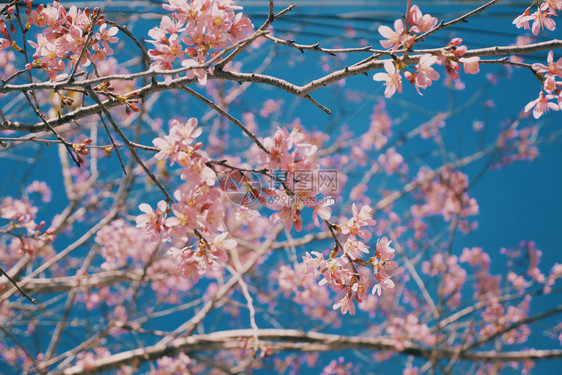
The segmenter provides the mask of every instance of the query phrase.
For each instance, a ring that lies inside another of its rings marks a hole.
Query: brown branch
[[[375,213],[387,207],[400,198],[423,184],[444,173],[448,170],[461,167],[469,164],[495,151],[495,146],[490,147],[490,148],[474,153],[455,162],[449,163],[444,165],[420,179],[417,179],[405,185],[403,189],[399,191],[396,191],[388,195],[384,198],[377,202],[373,209]]]
[[[20,286],[22,288],[35,277],[39,275],[47,269],[61,260],[66,258],[69,254],[81,246],[100,230],[104,226],[113,220],[117,214],[123,202],[117,201],[115,205],[111,211],[95,225],[92,227],[78,239],[53,257],[43,263],[36,269],[19,282]],[[11,288],[0,295],[0,304],[6,300],[16,292],[17,288]]]
[[[332,56],[336,56],[336,54],[348,53],[367,52],[375,52],[372,48],[372,46],[359,47],[355,48],[321,48],[319,43],[312,44],[308,45],[303,44],[299,44],[292,40],[287,40],[276,37],[270,34],[268,34],[263,37],[275,43],[291,47],[296,49],[303,53],[304,53],[304,50],[309,50],[327,54]],[[387,52],[385,51],[381,51],[382,53]]]
[[[487,3],[459,17],[453,20],[446,22],[440,22],[437,26],[425,33],[421,35],[416,38],[416,42],[421,42],[429,36],[440,30],[456,24],[461,23],[467,22],[468,18],[478,13],[499,2],[501,0],[492,0]]]
[[[269,346],[274,352],[287,350],[308,352],[317,351],[333,351],[347,349],[356,349],[397,352],[403,354],[426,358],[431,358],[431,349],[416,344],[409,341],[404,342],[404,349],[400,351],[395,346],[395,341],[387,337],[369,337],[336,335],[312,332],[306,333],[298,330],[270,329],[261,329],[259,333],[262,344]],[[201,335],[194,335],[173,340],[169,345],[156,345],[123,352],[95,361],[92,365],[92,370],[96,372],[105,371],[127,363],[151,360],[184,352],[189,353],[201,351],[243,348],[245,343],[238,338],[252,338],[254,334],[254,329],[242,329],[238,330],[222,331]],[[467,351],[459,353],[453,349],[442,349],[437,354],[438,358],[454,358],[458,355],[459,359],[488,362],[499,362],[562,358],[562,350],[558,349],[544,350],[526,350],[507,352],[485,351]],[[63,371],[65,375],[81,374],[84,369],[80,366],[74,366]]]
[[[3,274],[9,282],[11,284],[26,298],[33,304],[37,304],[37,300],[31,297],[19,286],[17,282],[10,277],[6,271],[5,272],[1,266],[0,268],[0,278]]]
[[[76,288],[84,290],[89,289],[103,285],[110,285],[126,281],[137,280],[141,278],[142,274],[141,270],[137,269],[131,270],[118,270],[108,271],[87,275],[68,276],[48,278],[36,278],[31,280],[25,284],[24,290],[35,293],[49,293],[64,292]],[[5,285],[9,282],[0,280],[0,285]]]
[[[214,295],[212,299],[208,302],[205,305],[196,315],[174,330],[174,336],[170,336],[158,341],[157,346],[166,346],[175,339],[178,335],[189,335],[214,307],[216,303],[224,297],[238,282],[238,278],[232,276]],[[256,250],[250,259],[246,261],[242,268],[238,270],[240,277],[252,269],[252,268],[265,252],[269,250],[273,242],[282,231],[282,226],[278,226],[272,233],[269,239],[264,242],[259,249]]]
[[[43,114],[42,114],[38,103],[34,104],[29,94],[24,90],[23,93],[33,110],[36,114],[42,121],[47,127],[65,147],[70,155],[72,159],[79,168],[81,164],[74,154],[72,146],[58,133],[54,127],[50,125]]]
[[[250,130],[243,124],[239,120],[235,118],[212,101],[204,96],[186,86],[180,88],[187,93],[193,96],[206,104],[217,112],[222,116],[226,118],[236,125],[263,151],[267,154],[271,154],[270,153]]]
[[[109,20],[105,19],[105,22],[110,25],[116,27],[130,38],[137,46],[141,51],[143,55],[145,61],[146,67],[150,66],[151,61],[149,56],[143,44],[128,30],[127,26],[119,24],[119,23]]]
[[[302,86],[296,85],[276,77],[260,74],[230,72],[218,70],[208,79],[218,79],[239,82],[249,82],[260,83],[276,87],[294,95],[305,98],[313,91],[354,75],[364,74],[374,69],[379,69],[383,67],[384,62],[379,60],[349,67],[336,71]],[[49,126],[54,128],[70,122],[102,111],[99,104],[94,104],[46,121],[46,123],[40,122],[34,124],[6,121],[0,124],[0,130],[11,130],[35,133],[49,130]],[[149,71],[140,73],[123,75],[115,75],[75,82],[70,88],[62,82],[35,83],[18,85],[7,85],[0,88],[0,94],[15,91],[47,89],[61,89],[74,90],[78,87],[97,84],[108,80],[117,79],[129,80],[153,74],[170,74],[175,71],[162,72]],[[562,48],[562,40],[551,40],[551,41],[521,46],[492,47],[470,50],[465,53],[464,57],[479,56],[496,56],[516,54],[526,54],[538,51]],[[130,98],[135,97],[142,98],[156,92],[166,91],[174,88],[179,89],[188,84],[194,83],[197,79],[189,79],[184,76],[173,80],[171,84],[160,83],[147,85],[128,94]],[[102,102],[107,109],[123,104],[115,99],[108,99]],[[403,61],[408,64],[417,63],[422,55],[416,54],[409,57]],[[317,102],[308,97],[307,99],[318,105]],[[178,72],[188,70],[184,68],[177,70]],[[433,51],[442,51],[442,47]]]
[[[164,187],[158,180],[156,177],[139,157],[137,151],[136,153],[135,147],[132,143],[116,123],[113,119],[112,115],[101,101],[98,96],[94,91],[94,90],[88,87],[87,90],[88,93],[97,104],[101,107],[102,111],[108,119],[112,125],[114,129],[121,138],[125,144],[126,144],[137,163],[138,163],[149,177],[158,187],[163,193],[168,201],[169,202],[174,202],[174,200]]]
[[[464,350],[469,350],[474,347],[479,346],[496,338],[508,332],[517,328],[522,325],[530,323],[547,317],[553,315],[558,314],[562,312],[562,304],[560,306],[533,316],[526,318],[514,323],[495,333],[487,336],[466,346]]]
[[[255,35],[264,36],[267,32],[267,28],[277,19],[287,13],[291,11],[296,5],[291,5],[277,14],[275,16],[273,9],[273,2],[274,1],[270,0],[268,6],[268,17],[264,23],[254,34],[255,37],[252,37],[237,44],[232,53],[219,63],[216,64],[216,70],[222,70],[226,64],[233,60],[233,59],[250,45],[258,37]]]

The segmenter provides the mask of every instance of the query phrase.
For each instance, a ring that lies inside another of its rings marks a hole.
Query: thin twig
[[[13,286],[25,297],[33,304],[37,304],[37,300],[31,297],[19,286],[17,282],[10,277],[7,272],[4,271],[2,267],[0,267],[0,276],[4,275]]]
[[[270,154],[269,150],[266,149],[263,145],[251,131],[238,120],[217,105],[212,101],[188,87],[184,86],[180,88],[187,93],[193,96],[203,102],[216,111],[222,116],[226,118],[236,125],[263,151],[267,154]]]
[[[125,175],[127,174],[126,171],[125,166],[117,146],[108,128],[106,123],[101,114],[99,114],[100,119],[108,136],[110,139],[112,145],[115,150],[121,165],[121,167]]]
[[[115,122],[112,116],[108,110],[91,87],[87,87],[86,89],[88,93],[93,100],[99,105],[101,109],[112,125],[114,129],[118,134],[129,149],[134,158],[153,182],[154,182],[163,193],[166,197],[169,202],[174,202],[174,200],[164,187],[158,180],[154,174],[150,170],[140,158],[137,153],[134,146]]]
[[[27,91],[23,91],[23,93],[32,108],[37,115],[47,127],[57,138],[66,148],[72,159],[78,167],[80,167],[80,163],[78,159],[74,155],[72,146],[55,130],[55,128],[50,125],[41,112],[39,108],[34,105]]]

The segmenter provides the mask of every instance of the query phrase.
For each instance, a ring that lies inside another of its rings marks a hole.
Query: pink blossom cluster
[[[191,118],[184,123],[176,119],[170,120],[170,134],[162,137],[158,137],[153,140],[153,144],[161,150],[154,157],[159,160],[169,160],[171,165],[177,163],[184,167],[188,166],[194,158],[200,159],[202,156],[195,151],[201,149],[202,143],[194,143],[196,138],[201,135],[202,129],[197,127],[197,118]],[[215,182],[213,180],[211,185]]]
[[[5,197],[0,203],[0,218],[7,219],[10,223],[10,228],[24,228],[28,234],[34,234],[38,228],[38,224],[34,221],[38,210],[37,207],[33,206],[31,201],[24,199],[15,199],[11,197]]]
[[[535,2],[513,21],[517,28],[521,28],[529,30],[532,30],[533,35],[537,36],[544,27],[551,31],[556,30],[556,24],[552,17],[557,15],[556,10],[562,10],[562,1],[558,0],[542,0]],[[535,12],[531,14],[531,11],[534,4],[538,7]],[[528,26],[530,21],[533,21],[532,27]]]
[[[498,163],[493,166],[497,167],[512,163],[519,160],[524,160],[533,161],[539,154],[538,148],[534,145],[536,137],[538,136],[538,127],[533,126],[519,128],[511,127],[500,132],[498,136],[497,145],[502,154]]]
[[[26,1],[28,8],[26,12],[28,16],[26,29],[33,25],[45,29],[37,35],[37,41],[29,41],[30,45],[36,49],[33,58],[37,60],[27,65],[27,69],[40,68],[45,70],[51,80],[55,80],[58,74],[77,64],[84,67],[104,60],[114,52],[109,44],[118,42],[116,35],[118,31],[117,27],[108,27],[103,17],[99,15],[98,7],[91,11],[87,8],[80,10],[73,6],[67,11],[58,0],[55,0],[52,5],[40,5],[35,9],[31,9],[31,1]],[[94,32],[94,26],[99,26],[98,32]],[[92,34],[87,45],[90,34]]]
[[[0,200],[0,219],[2,219],[3,233],[8,233],[13,234],[6,243],[0,242],[0,260],[7,265],[12,265],[24,255],[26,254],[33,258],[37,256],[48,258],[53,255],[53,249],[50,243],[55,239],[51,228],[46,228],[45,221],[35,222],[38,209],[28,197],[24,197],[17,199],[8,196]],[[25,189],[29,193],[37,192],[42,196],[44,203],[50,200],[51,191],[44,182],[34,181]],[[21,234],[22,229],[25,231]]]
[[[441,253],[435,253],[431,260],[422,263],[422,271],[426,274],[433,276],[440,275],[441,281],[438,292],[441,297],[445,297],[448,305],[452,308],[456,308],[460,305],[461,299],[461,290],[465,282],[467,274],[465,270],[459,266],[457,257],[453,255],[448,256]]]
[[[172,357],[165,356],[157,360],[157,368],[152,370],[149,374],[152,375],[182,374],[188,375],[200,373],[200,369],[194,364],[189,356],[182,352],[177,356],[172,358]]]
[[[77,354],[77,358],[76,365],[81,367],[82,371],[87,371],[90,369],[94,368],[96,360],[107,357],[111,355],[110,351],[106,348],[101,346],[99,346],[89,351],[82,351]]]
[[[260,223],[261,214],[257,211],[245,206],[233,208],[228,205],[225,192],[230,186],[221,176],[225,165],[213,163],[197,140],[201,132],[194,117],[184,122],[171,120],[169,133],[152,141],[159,151],[154,157],[161,161],[170,161],[170,165],[178,164],[181,168],[180,178],[183,182],[173,194],[175,203],[160,201],[154,209],[145,202],[138,206],[143,213],[136,218],[137,226],[145,231],[147,239],[150,243],[160,241],[171,242],[168,253],[172,260],[178,264],[183,276],[197,282],[201,275],[214,276],[221,272],[230,252],[236,251],[237,242],[234,235],[245,233],[249,230],[241,230],[243,222]],[[268,153],[256,149],[254,163],[264,166],[267,171],[280,171],[283,183],[278,190],[251,186],[244,172],[236,169],[230,171],[229,176],[248,186],[261,202],[274,211],[270,216],[270,222],[283,221],[288,231],[294,225],[298,231],[302,228],[301,210],[305,207],[312,207],[315,224],[320,225],[318,218],[325,220],[330,218],[330,202],[315,199],[322,189],[299,189],[297,173],[301,171],[316,171],[319,167],[315,155],[317,146],[306,142],[307,137],[295,126],[290,134],[285,128],[277,130],[274,136],[265,138],[262,142]],[[258,237],[264,234],[256,224],[250,231],[257,231]],[[216,179],[220,179],[220,187],[215,187]],[[322,142],[311,137],[309,142]],[[264,194],[270,195],[265,201]]]
[[[253,26],[249,19],[234,11],[242,9],[240,6],[236,6],[232,0],[169,0],[169,4],[163,4],[163,8],[172,12],[172,17],[164,16],[159,26],[149,30],[149,36],[153,39],[147,41],[154,45],[154,49],[149,50],[149,54],[155,62],[150,66],[166,70],[172,70],[175,59],[179,59],[184,67],[191,67],[204,63],[207,59],[226,47],[247,37],[253,30]],[[187,71],[187,78],[197,77],[200,84],[205,85],[207,80],[207,72],[203,69],[191,69]],[[212,67],[207,71],[212,74]]]
[[[296,127],[290,132],[285,128],[278,128],[273,137],[267,137],[263,140],[263,144],[268,153],[259,152],[257,159],[258,164],[262,165],[279,177],[284,185],[278,189],[270,189],[264,190],[271,197],[266,200],[261,198],[261,202],[271,209],[277,211],[270,216],[272,222],[283,221],[286,230],[290,230],[294,224],[297,231],[302,230],[302,221],[301,212],[304,207],[309,207],[313,209],[312,217],[316,226],[321,225],[318,217],[323,220],[328,220],[331,216],[331,210],[329,206],[334,202],[328,199],[318,199],[318,194],[322,193],[321,185],[318,180],[320,175],[316,173],[320,168],[316,159],[317,146],[306,142],[305,135]],[[306,176],[312,179],[311,183],[301,186],[300,182],[303,171],[307,171]],[[281,173],[276,173],[279,169]]]
[[[462,39],[454,38],[439,54],[423,54],[419,59],[413,70],[405,70],[409,67],[400,58],[393,56],[393,59],[384,61],[385,72],[376,73],[372,78],[376,81],[383,81],[386,87],[384,93],[385,97],[390,98],[397,92],[402,93],[402,71],[404,71],[404,77],[413,84],[419,94],[422,95],[420,89],[424,89],[432,85],[432,82],[440,78],[439,74],[432,66],[436,64],[445,66],[448,81],[460,82],[458,72],[462,63],[466,74],[475,74],[479,72],[479,57],[463,57],[466,51],[466,46],[461,46]],[[393,53],[401,47],[409,51],[415,44],[417,34],[428,32],[437,25],[437,19],[428,14],[423,15],[418,5],[412,5],[408,13],[405,26],[404,20],[398,18],[394,22],[394,30],[383,24],[378,29],[379,33],[386,39],[379,41],[384,48],[390,48]]]
[[[417,217],[441,214],[446,221],[450,221],[454,214],[460,217],[465,217],[478,214],[478,205],[475,199],[469,197],[467,193],[468,179],[466,175],[459,171],[448,170],[439,177],[434,178],[420,185],[418,197],[423,199],[426,203],[413,205],[411,209],[412,214]],[[432,173],[429,169],[421,168],[417,176],[417,181],[423,181],[428,174]]]
[[[51,243],[54,239],[54,236],[47,231],[40,234],[37,233],[33,236],[12,236],[5,242],[0,241],[0,262],[6,266],[11,266],[21,259],[24,254],[28,255],[32,258],[40,257],[44,259],[50,259],[55,253]],[[9,234],[14,232],[8,231]]]
[[[104,270],[110,270],[120,268],[126,266],[128,259],[136,263],[145,264],[148,262],[150,255],[150,247],[146,245],[142,230],[130,225],[122,219],[117,219],[100,229],[96,234],[95,241],[100,247],[99,253],[103,257],[104,263],[100,266]]]
[[[463,39],[453,38],[441,53],[435,55],[427,54],[422,55],[414,67],[414,71],[407,70],[408,66],[399,58],[393,56],[393,59],[384,61],[385,72],[376,73],[372,78],[376,81],[383,81],[385,85],[385,97],[390,98],[397,92],[402,93],[402,71],[404,71],[404,77],[410,81],[421,95],[420,88],[425,89],[441,76],[433,69],[432,64],[444,65],[447,76],[446,84],[454,83],[457,88],[463,88],[464,84],[459,80],[459,72],[462,65],[466,74],[479,74],[479,56],[464,57],[467,50],[466,46],[461,45]],[[548,57],[548,67],[541,64],[533,64],[533,68],[536,72],[544,74],[542,89],[537,99],[530,102],[525,108],[525,112],[533,111],[533,117],[538,118],[550,109],[559,110],[562,106],[562,83],[556,81],[556,77],[562,78],[562,59],[554,63],[551,50]],[[401,18],[394,21],[394,30],[387,26],[383,25],[379,27],[379,33],[386,38],[379,43],[385,48],[392,48],[393,53],[400,48],[409,49],[415,44],[415,33],[430,31],[437,23],[437,19],[427,14],[423,15],[417,5],[413,5],[410,10],[410,20],[414,25],[408,30]],[[562,10],[562,2],[558,0],[546,0],[538,3],[538,10],[530,16],[530,7],[513,22],[520,28],[531,29],[528,22],[533,21],[532,32],[536,36],[543,26],[553,31],[557,27],[551,17],[557,15],[555,10]]]
[[[173,242],[168,251],[170,257],[176,261],[182,271],[183,276],[197,282],[200,276],[207,273],[216,273],[222,270],[220,263],[228,259],[227,252],[236,247],[236,241],[228,237],[225,225],[225,209],[223,193],[219,188],[213,186],[216,181],[215,172],[205,164],[210,160],[205,152],[201,150],[202,142],[195,143],[195,139],[201,134],[201,128],[197,128],[197,119],[191,118],[186,123],[176,120],[171,120],[169,134],[152,141],[160,150],[154,157],[159,160],[170,160],[171,164],[177,163],[182,167],[180,177],[183,182],[173,193],[175,201],[171,206],[171,214],[169,205],[163,201],[158,203],[156,209],[152,209],[148,204],[142,203],[139,207],[144,213],[136,217],[137,227],[145,229],[147,240],[153,242],[160,240]],[[196,243],[189,244],[194,237],[198,237]]]
[[[402,167],[402,172],[407,172],[407,165],[403,164],[404,160],[403,156],[397,152],[395,148],[391,147],[384,153],[380,154],[377,160],[383,168],[388,175],[391,175],[399,171],[399,167],[403,166]]]
[[[8,346],[0,343],[0,356],[2,356],[3,361],[5,361],[11,366],[15,368],[22,366],[23,370],[31,372],[34,364],[32,358],[29,357],[23,349],[18,346]]]
[[[377,282],[372,288],[371,293],[380,296],[383,289],[394,289],[394,284],[389,273],[397,267],[397,263],[393,260],[395,251],[390,246],[390,242],[385,236],[377,240],[375,253],[367,262],[362,259],[363,255],[369,253],[369,246],[362,241],[370,239],[372,235],[365,227],[375,225],[376,221],[372,217],[372,209],[366,205],[359,210],[353,203],[353,217],[345,223],[338,226],[342,234],[348,236],[342,248],[343,253],[338,256],[337,246],[327,259],[319,252],[308,253],[303,257],[304,267],[304,273],[313,274],[315,278],[323,276],[318,285],[329,285],[334,291],[345,291],[345,295],[333,305],[334,309],[340,309],[343,314],[348,312],[352,315],[356,314],[354,300],[361,304],[366,298],[368,290],[372,286],[373,280]]]
[[[157,243],[157,238],[150,238],[151,234],[145,237],[146,231],[142,225],[138,228],[130,225],[124,219],[118,219],[101,228],[96,234],[95,241],[99,248],[99,253],[103,260],[100,269],[108,271],[126,267],[132,264],[142,267],[150,262],[150,267],[146,271],[146,276],[152,279],[151,285],[159,300],[170,302],[178,301],[178,293],[187,290],[191,285],[183,276],[176,262],[167,257],[153,257],[158,250]],[[117,292],[108,286],[102,286],[98,291],[90,290],[84,297],[86,308],[91,309],[95,308],[103,301],[109,304],[114,304],[118,302]],[[141,220],[155,219],[155,213],[150,212],[141,217],[140,224],[146,224]],[[151,207],[146,204],[141,204],[142,208]],[[157,231],[154,227],[152,231]]]
[[[301,263],[296,265],[294,269],[287,265],[281,265],[273,276],[275,276],[279,287],[279,291],[286,296],[293,295],[292,300],[303,307],[303,312],[309,317],[327,322],[332,322],[336,318],[335,312],[330,310],[332,304],[329,292],[326,288],[319,288],[315,280],[317,275],[313,272],[307,272],[306,263]],[[316,251],[312,254],[319,254]]]
[[[558,110],[562,109],[562,81],[558,81],[556,80],[562,78],[562,58],[559,58],[555,63],[554,58],[553,51],[550,51],[547,57],[547,65],[536,63],[532,65],[532,69],[539,74],[541,74],[542,80],[542,87],[538,98],[528,103],[525,107],[525,112],[530,112],[532,108],[533,117],[537,119],[550,110],[558,111]],[[550,101],[555,99],[556,103],[552,101]]]
[[[419,322],[418,317],[414,314],[408,314],[404,317],[395,317],[391,319],[390,324],[386,328],[387,333],[393,341],[395,347],[401,351],[405,349],[405,343],[410,340],[419,341],[429,346],[435,345],[436,340],[436,336],[431,333],[431,329],[424,323]]]
[[[504,330],[508,327],[525,319],[529,309],[529,305],[531,298],[528,294],[518,306],[511,305],[506,308],[496,300],[492,300],[491,302],[482,313],[482,321],[483,325],[478,333],[481,338],[493,335]],[[516,328],[501,335],[502,341],[507,344],[520,344],[525,342],[530,334],[530,329],[525,323]]]
[[[490,265],[490,256],[479,247],[475,247],[471,249],[465,247],[459,259],[462,262],[468,262],[471,266],[476,267],[474,274],[476,278],[474,298],[479,299],[484,301],[489,299],[493,299],[501,295],[500,287],[501,277],[499,276],[494,276],[489,273]]]
[[[381,100],[374,108],[370,118],[371,122],[370,123],[369,129],[366,133],[362,135],[360,145],[361,148],[367,151],[373,149],[380,150],[387,144],[388,140],[392,135],[391,127],[392,123],[390,118],[385,108],[385,102]]]
[[[87,310],[92,310],[98,308],[102,304],[109,306],[113,306],[117,305],[119,301],[119,297],[117,292],[113,290],[107,285],[101,285],[97,288],[89,289],[79,298],[84,304],[84,305]]]
[[[538,249],[533,241],[522,241],[517,247],[511,249],[503,248],[501,249],[501,253],[509,257],[508,265],[511,267],[517,264],[528,264],[525,274],[538,283],[542,285],[545,281],[545,277],[538,266],[543,253]]]
[[[152,263],[150,267],[147,271],[147,277],[152,278],[151,287],[156,294],[159,301],[170,303],[178,303],[181,297],[181,293],[191,289],[193,285],[187,280],[185,278],[177,263],[172,259],[168,257],[164,257],[158,259]]]
[[[43,203],[47,203],[51,201],[52,194],[50,189],[47,184],[43,181],[39,181],[35,180],[26,188],[27,193],[37,193],[41,195],[41,198]]]
[[[420,137],[423,139],[427,139],[432,138],[438,142],[441,140],[441,134],[439,129],[443,128],[446,124],[444,120],[446,116],[441,113],[439,113],[425,123],[420,126]]]
[[[552,292],[552,287],[558,279],[562,279],[562,264],[558,263],[555,263],[552,267],[548,276],[546,279],[545,285],[542,291],[546,294],[548,294]],[[562,333],[560,337],[561,339],[562,342]]]
[[[462,38],[453,38],[441,53],[435,55],[429,54],[425,54],[419,57],[418,63],[414,67],[414,71],[408,70],[408,66],[400,59],[394,56],[392,60],[385,60],[383,64],[386,72],[375,73],[373,77],[374,81],[383,81],[385,85],[385,97],[390,98],[397,92],[402,93],[402,79],[401,72],[404,71],[404,76],[416,89],[419,94],[422,95],[420,88],[424,89],[432,85],[432,82],[438,80],[440,77],[439,73],[432,67],[436,64],[444,66],[447,77],[446,83],[455,82],[455,85],[459,88],[463,87],[458,75],[462,65],[466,74],[475,74],[479,73],[479,63],[480,59],[478,56],[464,57],[468,47],[461,45]]]
[[[275,113],[279,113],[283,104],[283,100],[281,100],[267,99],[263,105],[259,113],[261,117],[262,117],[266,118]]]
[[[423,15],[420,9],[417,5],[412,5],[409,11],[409,18],[405,24],[412,27],[405,27],[403,19],[398,19],[394,21],[394,30],[387,26],[383,25],[378,28],[379,33],[387,39],[380,41],[381,45],[385,48],[391,48],[395,52],[401,45],[405,48],[411,48],[415,43],[415,35],[429,31],[437,25],[438,19],[428,14]]]
[[[489,274],[490,256],[480,248],[464,249],[459,259],[462,262],[467,262],[476,268],[474,275],[476,280],[475,287],[475,297],[485,303],[485,308],[481,313],[481,326],[478,332],[479,337],[483,339],[504,331],[513,325],[519,323],[527,318],[531,299],[530,294],[525,294],[526,289],[533,284],[522,274],[518,274],[517,267],[527,264],[526,275],[531,277],[532,281],[545,285],[543,292],[547,293],[559,276],[554,274],[562,272],[562,268],[555,264],[551,271],[552,278],[546,279],[539,269],[538,264],[542,254],[540,250],[536,249],[534,243],[524,241],[518,247],[511,249],[501,249],[501,253],[508,256],[508,266],[512,270],[507,273],[505,282],[519,292],[524,298],[518,305],[510,304],[506,306],[500,300],[500,292],[501,276],[493,276]],[[526,324],[522,324],[515,329],[509,330],[501,335],[502,341],[507,344],[520,344],[526,341],[530,333],[530,328]]]
[[[343,357],[339,357],[336,361],[336,359],[333,360],[325,367],[320,375],[332,375],[336,374],[339,375],[348,375],[352,374],[353,364],[351,363],[345,363],[345,359]]]
[[[17,71],[17,70],[14,64],[16,57],[13,51],[0,51],[0,79],[4,80],[10,76]],[[0,26],[2,21],[0,20]],[[4,94],[0,94],[1,97]]]
[[[4,36],[0,38],[0,52],[5,50],[11,47],[12,45],[11,40],[11,36],[4,20],[0,18],[0,35]],[[11,9],[13,14],[14,8],[15,7],[10,7],[9,9]],[[14,31],[13,29],[9,31]]]

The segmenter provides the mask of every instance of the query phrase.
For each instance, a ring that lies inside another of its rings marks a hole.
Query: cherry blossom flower
[[[338,258],[328,259],[327,262],[327,266],[325,270],[322,274],[325,277],[317,284],[321,286],[326,284],[330,285],[334,290],[340,290],[346,287],[346,281],[352,277],[351,272],[346,268],[348,264],[347,258],[337,257]]]
[[[390,175],[396,172],[401,164],[403,163],[404,159],[400,154],[396,152],[395,148],[389,148],[386,153],[380,154],[377,160],[384,168],[386,173]]]
[[[42,200],[44,204],[50,202],[52,194],[50,189],[45,182],[41,181],[33,181],[26,189],[27,192],[30,193],[34,192],[38,193],[42,196]]]
[[[194,155],[197,150],[201,148],[201,144],[192,145],[195,139],[202,133],[202,129],[197,127],[197,118],[190,118],[185,124],[175,119],[170,121],[170,134],[163,137],[154,138],[153,144],[161,150],[155,155],[155,159],[164,160],[169,159],[172,166],[176,161],[181,165],[186,166],[190,157]]]
[[[540,9],[531,15],[526,16],[522,17],[516,25],[522,24],[524,28],[525,22],[533,20],[533,24],[531,28],[533,35],[537,35],[543,27],[547,28],[551,31],[555,30],[556,25],[553,19],[550,17],[554,15],[549,10],[544,11]]]
[[[146,237],[149,242],[155,242],[159,240],[166,231],[165,221],[165,217],[167,210],[167,203],[164,201],[158,201],[156,210],[152,209],[152,207],[146,203],[141,203],[138,208],[145,214],[138,215],[135,220],[137,228],[143,228],[146,232]]]
[[[297,202],[294,197],[289,195],[283,190],[281,191],[277,191],[276,194],[271,197],[267,201],[267,206],[276,211],[269,217],[272,223],[279,221],[283,222],[286,231],[290,231],[294,223],[296,231],[302,230],[302,223],[301,212],[302,204]]]
[[[387,237],[382,237],[377,240],[375,256],[379,259],[384,261],[393,259],[395,250],[389,246],[392,241],[389,241]]]
[[[223,232],[214,237],[210,243],[211,247],[211,252],[220,259],[225,262],[229,259],[227,253],[233,250],[237,247],[237,241],[231,238],[226,238],[229,236],[229,232]]]
[[[116,27],[110,27],[108,30],[106,22],[100,26],[99,31],[100,32],[96,33],[95,38],[99,41],[101,41],[103,46],[107,49],[112,51],[108,43],[114,43],[118,42],[119,38],[115,36],[118,32],[118,28]]]
[[[344,364],[344,358],[339,356],[338,360],[334,359],[325,367],[320,375],[348,375],[352,374],[353,364],[351,363]]]
[[[392,47],[393,51],[398,49],[399,45],[403,42],[404,38],[404,24],[402,20],[398,19],[394,21],[394,31],[389,27],[385,25],[379,26],[378,31],[386,40],[381,40],[380,43],[384,48],[388,48]]]
[[[210,68],[205,69],[203,68],[194,68],[186,70],[186,77],[190,79],[197,77],[199,85],[205,86],[207,82],[207,72],[212,75],[213,70]],[[189,68],[200,65],[200,63],[195,60],[191,59],[186,60],[182,61],[182,66]]]
[[[314,224],[320,228],[321,224],[318,219],[319,216],[322,220],[329,220],[331,217],[331,210],[329,206],[331,206],[335,202],[326,200],[326,202],[323,202],[312,206],[313,210],[312,217]]]
[[[433,80],[434,81],[438,80],[440,77],[439,73],[435,71],[432,67],[433,64],[437,63],[439,57],[428,54],[424,54],[420,59],[417,65],[415,66],[416,70],[415,84],[416,86],[424,89],[431,85]]]
[[[400,71],[396,69],[395,63],[391,60],[387,60],[384,62],[384,66],[387,73],[380,72],[373,75],[373,80],[378,81],[385,81],[385,85],[386,87],[384,95],[388,98],[392,97],[397,90],[400,94],[402,91],[402,83],[400,73]]]
[[[242,16],[242,13],[238,13],[232,21],[231,26],[229,30],[229,34],[231,43],[234,43],[246,37],[253,32],[254,27],[248,18]]]
[[[559,105],[549,101],[550,99],[554,99],[555,97],[554,95],[548,94],[545,96],[541,90],[538,98],[530,102],[525,106],[524,111],[528,113],[533,108],[533,116],[536,120],[541,117],[543,113],[548,112],[549,109],[556,111],[560,109]]]
[[[458,61],[462,63],[464,67],[465,73],[470,74],[476,74],[480,71],[479,68],[479,63],[480,59],[477,55],[473,57],[465,58],[460,58]]]
[[[533,17],[529,17],[531,7],[528,7],[522,14],[515,18],[513,22],[512,23],[516,25],[517,28],[522,28],[530,31],[529,20],[533,19]]]
[[[322,273],[326,270],[327,266],[322,254],[313,250],[312,252],[306,252],[306,256],[303,256],[304,272],[307,273],[314,272],[315,276],[318,276],[318,274]]]
[[[553,94],[555,90],[556,90],[558,86],[556,81],[554,77],[552,76],[547,76],[544,82],[543,83],[543,87],[546,92],[550,94]]]
[[[370,239],[372,236],[370,232],[363,227],[368,226],[372,226],[376,225],[376,221],[372,219],[372,209],[368,205],[364,205],[359,211],[356,206],[353,202],[352,209],[353,213],[353,217],[346,223],[340,226],[341,230],[343,234],[350,234],[354,236],[358,235],[363,239]]]
[[[58,72],[61,72],[77,63],[83,67],[89,66],[92,62],[96,63],[104,60],[114,52],[108,43],[115,43],[119,40],[116,36],[118,27],[108,27],[103,18],[98,19],[99,31],[94,34],[89,48],[84,50],[84,46],[88,33],[92,28],[93,19],[98,16],[100,10],[94,9],[93,13],[87,9],[83,11],[73,6],[67,11],[56,0],[52,5],[40,6],[35,10],[31,11],[28,10],[29,18],[28,22],[39,27],[47,27],[43,33],[38,34],[37,42],[29,39],[28,43],[36,50],[33,56],[37,60],[34,64],[46,71],[51,80],[55,80]],[[81,61],[77,59],[82,56]],[[64,62],[68,59],[68,64]]]
[[[348,311],[351,315],[355,315],[355,306],[350,294],[346,293],[345,296],[333,305],[333,309],[335,310],[339,308],[341,309],[341,313],[345,315]]]
[[[4,38],[0,38],[0,51],[3,51],[11,47],[11,44],[9,40]]]
[[[351,235],[347,239],[343,247],[345,253],[349,255],[353,260],[361,258],[363,254],[369,254],[368,246],[362,242],[358,240],[355,236]]]
[[[393,289],[395,286],[394,282],[389,278],[385,278],[387,279],[382,279],[379,283],[375,284],[371,292],[373,295],[376,294],[381,297],[382,290],[391,289]]]
[[[437,25],[438,19],[428,14],[423,15],[419,7],[415,4],[410,7],[410,15],[412,22],[413,20],[414,26],[410,29],[415,33],[421,33],[426,32],[434,28]]]
[[[546,9],[550,10],[550,12],[554,14],[556,10],[562,10],[562,1],[560,0],[542,0],[542,4],[540,5],[540,9],[542,10],[546,10]]]
[[[173,0],[166,4],[162,4],[163,8],[172,12],[172,17],[164,16],[159,27],[153,28],[148,35],[154,39],[148,41],[156,47],[148,52],[155,61],[151,66],[169,70],[173,69],[175,60],[180,58],[183,67],[193,67],[204,63],[216,52],[243,39],[253,31],[253,25],[248,18],[243,17],[242,13],[234,13],[242,7],[236,6],[231,0],[211,1],[201,1]],[[211,66],[204,68],[187,69],[187,78],[196,78],[202,86],[207,84],[207,73],[213,75],[213,68]],[[171,77],[166,75],[165,83],[171,82]]]
[[[558,59],[555,63],[554,60],[553,51],[549,51],[547,58],[547,66],[539,63],[534,63],[532,66],[533,70],[540,73],[546,73],[547,77],[552,76],[557,76],[562,78],[562,58]]]

